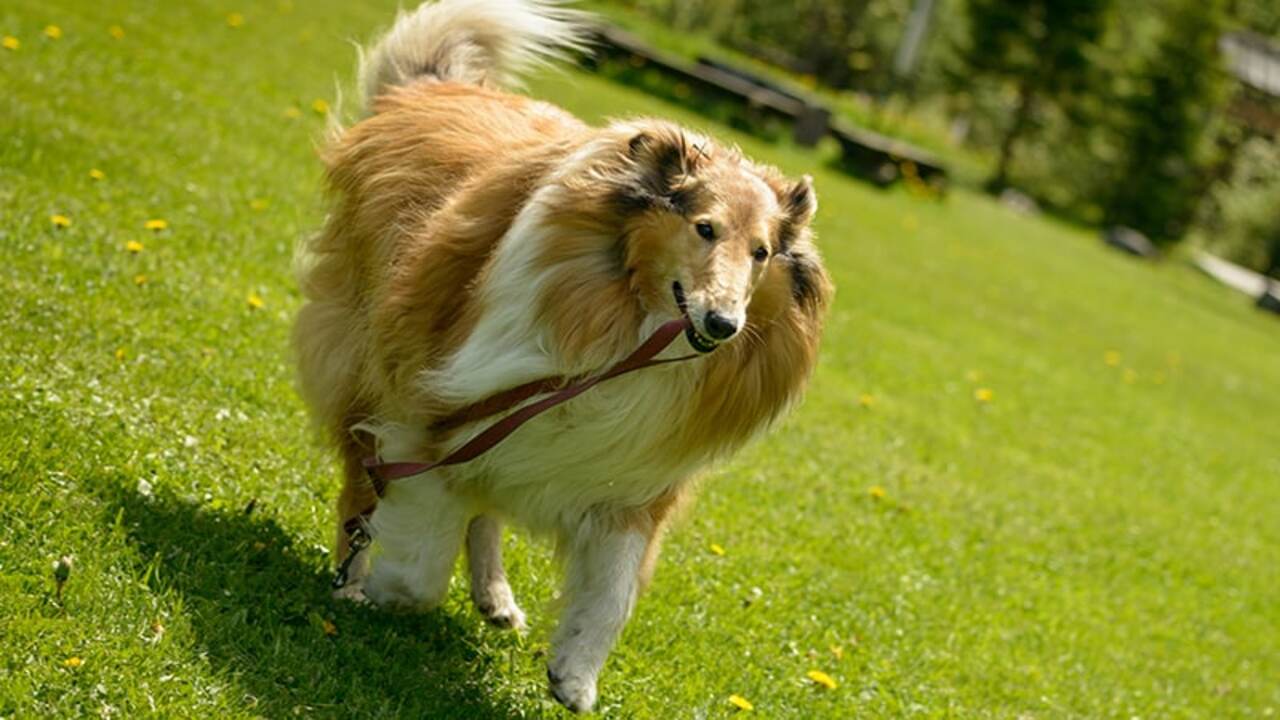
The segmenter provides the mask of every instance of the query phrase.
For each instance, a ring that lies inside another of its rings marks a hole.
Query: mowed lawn
[[[610,717],[724,717],[740,712],[728,700],[738,694],[763,717],[1268,717],[1280,712],[1280,323],[1175,261],[1143,266],[1104,249],[1090,232],[1022,216],[961,190],[941,202],[877,190],[828,169],[828,154],[772,147],[716,126],[710,130],[792,173],[813,172],[822,204],[816,226],[840,290],[808,401],[772,435],[708,477],[700,500],[671,536],[656,578],[602,675],[600,711]],[[0,5],[0,33],[20,41],[0,59],[0,717],[559,717],[543,676],[558,573],[546,543],[514,531],[507,546],[513,585],[534,626],[524,639],[487,628],[469,606],[461,577],[442,610],[414,617],[332,602],[327,591],[335,465],[315,441],[293,387],[286,337],[300,299],[289,268],[293,244],[322,221],[317,146],[336,82],[349,83],[355,58],[350,44],[390,21],[395,2],[15,2]],[[532,89],[589,118],[647,112],[705,125],[679,108],[575,71],[538,78]],[[53,561],[67,554],[75,563],[58,603]],[[811,669],[828,673],[835,688],[807,679]]]

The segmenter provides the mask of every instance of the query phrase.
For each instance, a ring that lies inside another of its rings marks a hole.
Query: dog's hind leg
[[[448,589],[456,560],[472,512],[465,500],[452,493],[434,472],[391,483],[371,519],[376,552],[371,573],[365,583],[364,594],[376,604],[425,611],[440,605]]]
[[[525,616],[516,603],[504,570],[502,556],[502,525],[498,519],[490,515],[480,515],[471,520],[467,534],[467,554],[471,580],[471,596],[478,611],[493,625],[503,628],[525,629]]]

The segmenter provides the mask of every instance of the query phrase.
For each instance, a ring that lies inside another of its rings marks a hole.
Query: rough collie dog
[[[357,554],[345,594],[390,606],[430,609],[446,594],[460,548],[465,544],[475,607],[496,626],[520,628],[526,623],[503,573],[500,524],[508,519],[556,538],[565,563],[564,605],[548,673],[555,698],[577,712],[594,706],[597,677],[651,570],[665,524],[699,470],[739,449],[795,403],[813,367],[831,287],[807,228],[817,206],[810,178],[793,180],[703,136],[657,120],[627,120],[594,129],[554,106],[502,90],[521,70],[583,44],[582,17],[553,0],[441,0],[404,15],[361,59],[366,116],[335,137],[325,153],[333,206],[323,229],[302,248],[300,281],[307,300],[294,330],[303,395],[345,460],[345,485],[338,500],[338,560],[350,553],[343,523],[377,502],[368,524],[376,552]],[[659,326],[684,317],[690,326],[663,355],[697,355],[611,380],[537,418],[476,460],[394,482],[378,500],[362,467],[363,458],[415,462],[438,458],[484,429],[485,420],[441,429],[439,419],[516,385],[551,376],[581,378],[600,372],[627,356]]]

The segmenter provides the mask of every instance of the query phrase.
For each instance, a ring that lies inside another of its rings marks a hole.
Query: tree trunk
[[[1024,76],[1019,82],[1017,105],[1013,119],[1000,145],[998,163],[995,173],[987,183],[988,191],[999,192],[1006,187],[1016,142],[1026,129],[1034,99],[1030,76]]]

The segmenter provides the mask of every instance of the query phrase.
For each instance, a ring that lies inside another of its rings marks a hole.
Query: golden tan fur
[[[571,368],[599,369],[634,347],[642,321],[650,313],[673,313],[667,272],[676,267],[699,284],[713,284],[716,266],[688,236],[689,214],[715,213],[724,236],[715,252],[749,255],[752,244],[764,244],[773,257],[752,272],[747,326],[738,338],[700,360],[702,379],[683,422],[671,426],[668,448],[677,455],[716,457],[733,450],[776,417],[797,397],[814,363],[830,286],[804,229],[812,208],[787,206],[805,188],[702,139],[695,148],[676,127],[651,120],[595,131],[545,103],[473,86],[425,82],[394,90],[378,100],[375,114],[347,131],[325,154],[335,205],[323,232],[309,246],[311,259],[302,276],[307,300],[295,330],[305,396],[346,456],[347,484],[338,512],[344,517],[369,499],[357,461],[371,446],[352,437],[352,426],[369,418],[388,417],[425,426],[449,411],[413,381],[464,341],[482,309],[473,302],[475,288],[485,281],[493,250],[535,188],[556,184],[549,221],[559,232],[538,260],[556,269],[556,292],[543,295],[538,313],[555,338],[555,350]],[[569,158],[593,142],[602,146],[588,172],[556,177]],[[766,217],[745,184],[760,181],[778,197],[774,214]],[[660,197],[626,197],[627,193],[680,194],[679,209]]]

